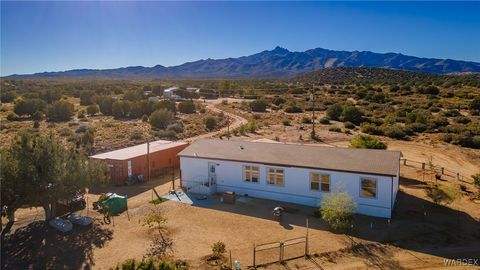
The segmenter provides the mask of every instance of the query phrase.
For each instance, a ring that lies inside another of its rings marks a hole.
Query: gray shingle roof
[[[178,154],[181,157],[189,157],[222,160],[268,164],[273,165],[310,168],[380,175],[396,176],[399,171],[401,152],[397,151],[362,149],[340,148],[311,145],[257,142],[235,141],[212,139],[203,139],[196,141]]]

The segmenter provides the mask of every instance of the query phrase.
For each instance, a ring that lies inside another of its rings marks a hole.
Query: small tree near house
[[[322,201],[320,211],[322,219],[326,221],[330,226],[334,230],[345,230],[349,228],[351,223],[351,219],[356,206],[349,194],[345,192],[338,192],[336,193],[332,193],[325,196]]]
[[[217,259],[221,257],[225,252],[226,250],[226,246],[224,242],[218,241],[212,245],[212,257],[213,259]]]

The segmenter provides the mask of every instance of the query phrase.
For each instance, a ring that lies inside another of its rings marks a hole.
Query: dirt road
[[[248,122],[247,119],[237,115],[221,110],[215,107],[215,105],[220,103],[223,99],[217,99],[215,100],[209,100],[205,101],[207,102],[206,108],[217,113],[221,113],[222,112],[229,118],[230,124],[229,126],[216,131],[211,132],[204,134],[192,137],[185,139],[185,141],[190,142],[192,142],[199,139],[208,138],[224,133],[228,130],[232,130],[238,127],[243,124],[245,124]],[[234,100],[239,101],[236,99],[228,99],[229,101]]]

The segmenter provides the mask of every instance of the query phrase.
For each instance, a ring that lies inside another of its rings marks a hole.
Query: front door
[[[210,191],[211,193],[216,192],[216,163],[210,162],[208,164],[208,182],[210,187]]]

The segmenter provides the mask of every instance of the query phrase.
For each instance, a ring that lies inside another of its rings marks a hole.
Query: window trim
[[[266,185],[271,186],[281,187],[285,187],[285,168],[273,167],[266,167]],[[281,170],[283,171],[282,175],[283,177],[282,185],[278,185],[277,182],[277,170]],[[274,176],[274,182],[272,185],[270,182],[269,175],[270,169],[274,170],[275,171]]]
[[[359,188],[359,197],[369,199],[378,199],[378,179],[374,177],[360,177]],[[363,195],[362,192],[362,180],[374,180],[375,182],[375,196],[371,197]]]
[[[331,191],[331,174],[327,173],[315,172],[310,172],[309,177],[309,187],[311,191],[325,193],[330,193]],[[319,189],[313,189],[311,188],[312,180],[312,176],[315,174],[319,176],[318,186],[319,184]],[[322,188],[322,176],[328,176],[329,178],[328,187],[328,191],[323,191]]]
[[[260,166],[252,165],[243,165],[242,168],[242,182],[244,182],[258,184],[260,183]],[[252,181],[252,177],[253,167],[256,167],[258,170],[258,175],[257,180],[256,182]],[[250,175],[250,179],[248,180],[245,179],[245,177],[246,167],[250,167],[250,169],[248,171]]]

